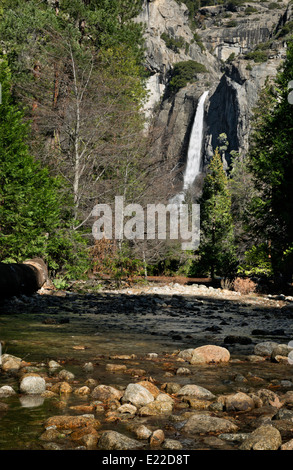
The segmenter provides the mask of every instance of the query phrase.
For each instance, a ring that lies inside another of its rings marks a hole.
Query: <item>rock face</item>
[[[267,77],[274,78],[278,68],[286,53],[286,43],[282,29],[292,18],[292,5],[259,2],[247,3],[237,6],[232,2],[222,5],[204,7],[199,10],[195,18],[196,30],[191,27],[188,10],[184,3],[173,0],[144,0],[142,10],[137,20],[145,25],[146,56],[145,65],[150,74],[147,86],[151,93],[146,108],[147,115],[153,118],[153,126],[158,136],[155,140],[153,152],[171,162],[171,166],[180,169],[174,181],[174,194],[181,188],[182,176],[185,166],[191,129],[199,98],[205,90],[210,90],[205,105],[205,133],[203,150],[202,171],[206,167],[217,145],[217,137],[224,132],[228,136],[229,146],[225,156],[227,168],[231,162],[231,150],[237,151],[244,156],[248,149],[248,141],[251,127],[250,120],[261,89]],[[170,93],[169,83],[175,63],[189,60],[196,61],[205,66],[207,72],[196,74],[194,83],[189,84],[175,93]],[[260,51],[265,51],[265,58],[261,60],[248,59],[247,55],[258,47]],[[195,186],[200,188],[200,177]]]

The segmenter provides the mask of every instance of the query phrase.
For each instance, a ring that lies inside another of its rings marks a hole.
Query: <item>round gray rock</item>
[[[264,342],[256,344],[254,348],[254,354],[257,356],[270,356],[275,348],[278,346],[278,343],[270,341],[266,341],[268,342]]]
[[[126,389],[122,398],[122,402],[125,403],[129,402],[138,407],[146,405],[154,401],[154,398],[152,394],[146,388],[139,384],[129,384]]]
[[[196,385],[192,384],[188,384],[184,386],[175,394],[179,397],[184,396],[189,396],[200,399],[211,399],[215,398],[215,395],[214,395],[208,390],[203,387]]]
[[[25,394],[42,394],[46,389],[46,383],[43,377],[32,375],[34,376],[27,376],[22,379],[20,383],[20,391]]]

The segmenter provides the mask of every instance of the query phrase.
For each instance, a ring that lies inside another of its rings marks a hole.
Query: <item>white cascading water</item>
[[[200,97],[197,108],[191,133],[190,138],[188,151],[187,158],[187,162],[183,182],[183,190],[178,194],[172,198],[170,202],[174,204],[184,202],[185,194],[188,189],[193,183],[195,179],[200,172],[201,159],[202,143],[203,134],[204,114],[204,107],[205,101],[209,91],[205,91]]]
[[[201,155],[202,146],[204,115],[204,106],[205,100],[208,94],[208,91],[205,91],[201,96],[199,100],[191,134],[189,144],[187,159],[187,163],[184,176],[183,185],[183,191],[187,190],[190,185],[194,182],[196,177],[200,173]]]

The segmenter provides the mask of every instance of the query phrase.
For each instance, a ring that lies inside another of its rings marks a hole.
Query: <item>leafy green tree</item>
[[[233,274],[237,265],[237,260],[235,252],[234,229],[231,211],[231,196],[228,187],[228,180],[224,170],[220,154],[217,148],[207,170],[207,174],[205,178],[202,195],[199,201],[200,205],[201,229],[201,239],[198,253],[199,257],[199,266],[203,273],[210,274],[213,279],[215,275],[226,276]]]
[[[79,241],[67,231],[71,221],[70,213],[62,209],[63,202],[60,194],[61,180],[50,176],[47,168],[43,167],[30,155],[27,144],[29,129],[23,118],[23,114],[14,102],[11,92],[11,75],[5,57],[0,57],[0,82],[2,86],[2,102],[0,106],[0,257],[1,261],[20,262],[27,258],[39,256],[49,263],[49,269],[60,270],[66,262],[74,261],[73,246]]]

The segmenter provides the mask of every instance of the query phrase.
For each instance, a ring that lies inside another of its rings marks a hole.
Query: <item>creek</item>
[[[25,371],[44,373],[49,381],[48,361],[55,360],[75,375],[74,385],[82,386],[89,377],[98,383],[110,385],[123,389],[130,383],[142,380],[151,380],[160,388],[165,382],[176,382],[181,385],[196,384],[205,388],[218,395],[265,388],[283,393],[293,389],[292,365],[285,363],[275,363],[268,361],[254,363],[246,360],[252,354],[255,344],[264,341],[275,341],[281,344],[290,342],[292,329],[290,312],[283,313],[282,305],[275,302],[265,303],[262,298],[256,297],[248,302],[237,297],[219,297],[217,290],[209,292],[194,288],[182,289],[171,287],[161,289],[148,289],[129,290],[82,294],[76,293],[58,293],[54,295],[36,295],[3,302],[1,306],[0,323],[0,339],[2,343],[2,353],[20,357],[26,364]],[[25,396],[17,390],[19,379],[17,373],[0,372],[0,386],[11,385],[18,393],[14,396],[0,401],[9,405],[9,409],[0,413],[0,450],[41,449],[42,445],[39,438],[43,430],[43,421],[54,414],[71,412],[70,406],[88,403],[89,399],[72,394],[64,400],[64,408],[57,410],[52,399]],[[231,361],[227,364],[192,365],[178,359],[177,352],[207,344],[214,344],[227,347],[231,354]],[[186,449],[235,449],[235,444],[205,438],[194,440],[180,438],[180,429],[166,418],[160,419],[160,425],[170,437],[178,436]],[[253,428],[251,424],[256,415],[240,414],[241,432],[250,432]],[[104,429],[114,429],[129,434],[128,426],[123,422],[112,423],[100,418]],[[111,372],[107,368],[108,363],[127,365],[124,371]],[[85,371],[82,366],[90,361],[94,367],[91,373]],[[179,366],[189,368],[189,374],[177,374]],[[159,421],[159,417],[151,417],[148,422],[154,425]],[[224,343],[228,335],[234,335],[234,342]],[[266,334],[259,329],[266,327]],[[184,407],[177,412],[186,411]]]

